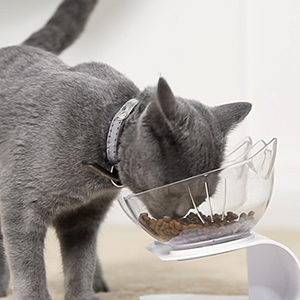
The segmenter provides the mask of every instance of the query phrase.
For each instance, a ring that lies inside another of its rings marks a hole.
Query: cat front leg
[[[68,211],[61,214],[54,220],[53,224],[56,230],[60,242],[63,262],[63,266],[65,278],[66,300],[92,300],[96,299],[93,289],[97,292],[108,290],[107,284],[103,278],[101,268],[97,258],[96,249],[98,229],[104,215],[109,205],[109,201],[99,199],[78,208],[74,210]]]
[[[36,215],[30,207],[31,204],[27,205],[20,205],[11,198],[9,202],[2,200],[1,207],[1,212],[2,230],[4,238],[4,245],[12,277],[12,286],[15,300],[52,300],[47,289],[45,268],[44,261],[44,243],[47,227],[41,217]]]

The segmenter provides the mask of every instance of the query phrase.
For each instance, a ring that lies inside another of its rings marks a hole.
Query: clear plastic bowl
[[[176,182],[137,194],[131,194],[119,200],[123,209],[130,218],[156,240],[169,245],[174,249],[184,249],[225,242],[249,236],[253,228],[263,216],[269,203],[273,189],[274,167],[277,145],[277,139],[273,138],[270,142],[266,143],[262,140],[252,144],[252,139],[248,138],[228,153],[222,168]],[[179,191],[187,197],[191,208],[183,218],[175,219],[165,216],[160,219],[155,219],[147,208],[145,199],[151,197],[157,199],[164,197],[170,197],[169,189]],[[217,174],[219,179],[216,190],[210,194],[209,187],[210,177],[215,178]],[[204,195],[205,200],[197,207],[195,199],[199,193]]]

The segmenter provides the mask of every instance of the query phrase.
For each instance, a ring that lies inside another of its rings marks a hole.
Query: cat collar
[[[136,99],[131,99],[125,103],[121,108],[114,116],[110,124],[107,140],[106,147],[106,151],[108,160],[112,166],[111,170],[109,171],[102,167],[98,164],[90,160],[86,160],[81,163],[86,166],[96,174],[103,176],[111,180],[112,184],[117,187],[122,188],[123,186],[119,178],[118,171],[116,165],[118,162],[117,156],[118,150],[118,144],[120,135],[124,125],[124,122],[129,115],[136,106],[139,101]]]
[[[132,99],[128,101],[127,101],[115,115],[112,120],[110,124],[107,140],[107,148],[106,146],[107,157],[109,161],[113,166],[117,164],[118,162],[117,156],[118,144],[119,137],[123,127],[124,122],[129,115],[135,107],[137,105],[138,101],[137,99]]]

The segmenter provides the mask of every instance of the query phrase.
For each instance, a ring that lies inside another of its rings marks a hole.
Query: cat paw
[[[71,293],[67,293],[65,296],[65,300],[103,300],[102,298],[98,297],[97,296],[93,294],[91,295],[90,293],[86,294],[82,294],[80,295],[76,294],[75,296],[70,294]]]
[[[94,292],[98,293],[99,292],[108,292],[109,290],[109,288],[106,282],[101,278],[94,278],[93,287]]]
[[[7,296],[8,282],[7,280],[6,283],[5,281],[3,285],[3,282],[0,282],[0,297],[5,297]]]
[[[99,292],[105,292],[109,291],[109,288],[106,282],[103,277],[102,270],[99,261],[97,263],[95,272],[93,280],[93,288],[94,292],[98,293]]]
[[[1,253],[0,255],[0,297],[6,297],[7,295],[8,287],[10,279],[10,274],[6,263],[3,263],[3,260],[1,260]],[[0,247],[0,252],[2,251]]]
[[[6,297],[7,296],[7,292],[6,289],[4,290],[3,291],[0,287],[0,297]]]

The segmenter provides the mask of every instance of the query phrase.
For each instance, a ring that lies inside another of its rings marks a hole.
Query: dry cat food
[[[250,211],[248,214],[244,213],[238,215],[232,212],[227,212],[227,214],[223,216],[219,214],[215,214],[212,216],[207,216],[199,212],[199,217],[196,213],[191,213],[184,218],[175,220],[167,216],[157,220],[149,216],[148,213],[143,213],[139,215],[139,220],[144,227],[155,235],[159,237],[160,240],[165,241],[169,241],[170,239],[178,237],[182,243],[190,243],[204,241],[232,235],[250,231],[254,224],[254,212]]]

